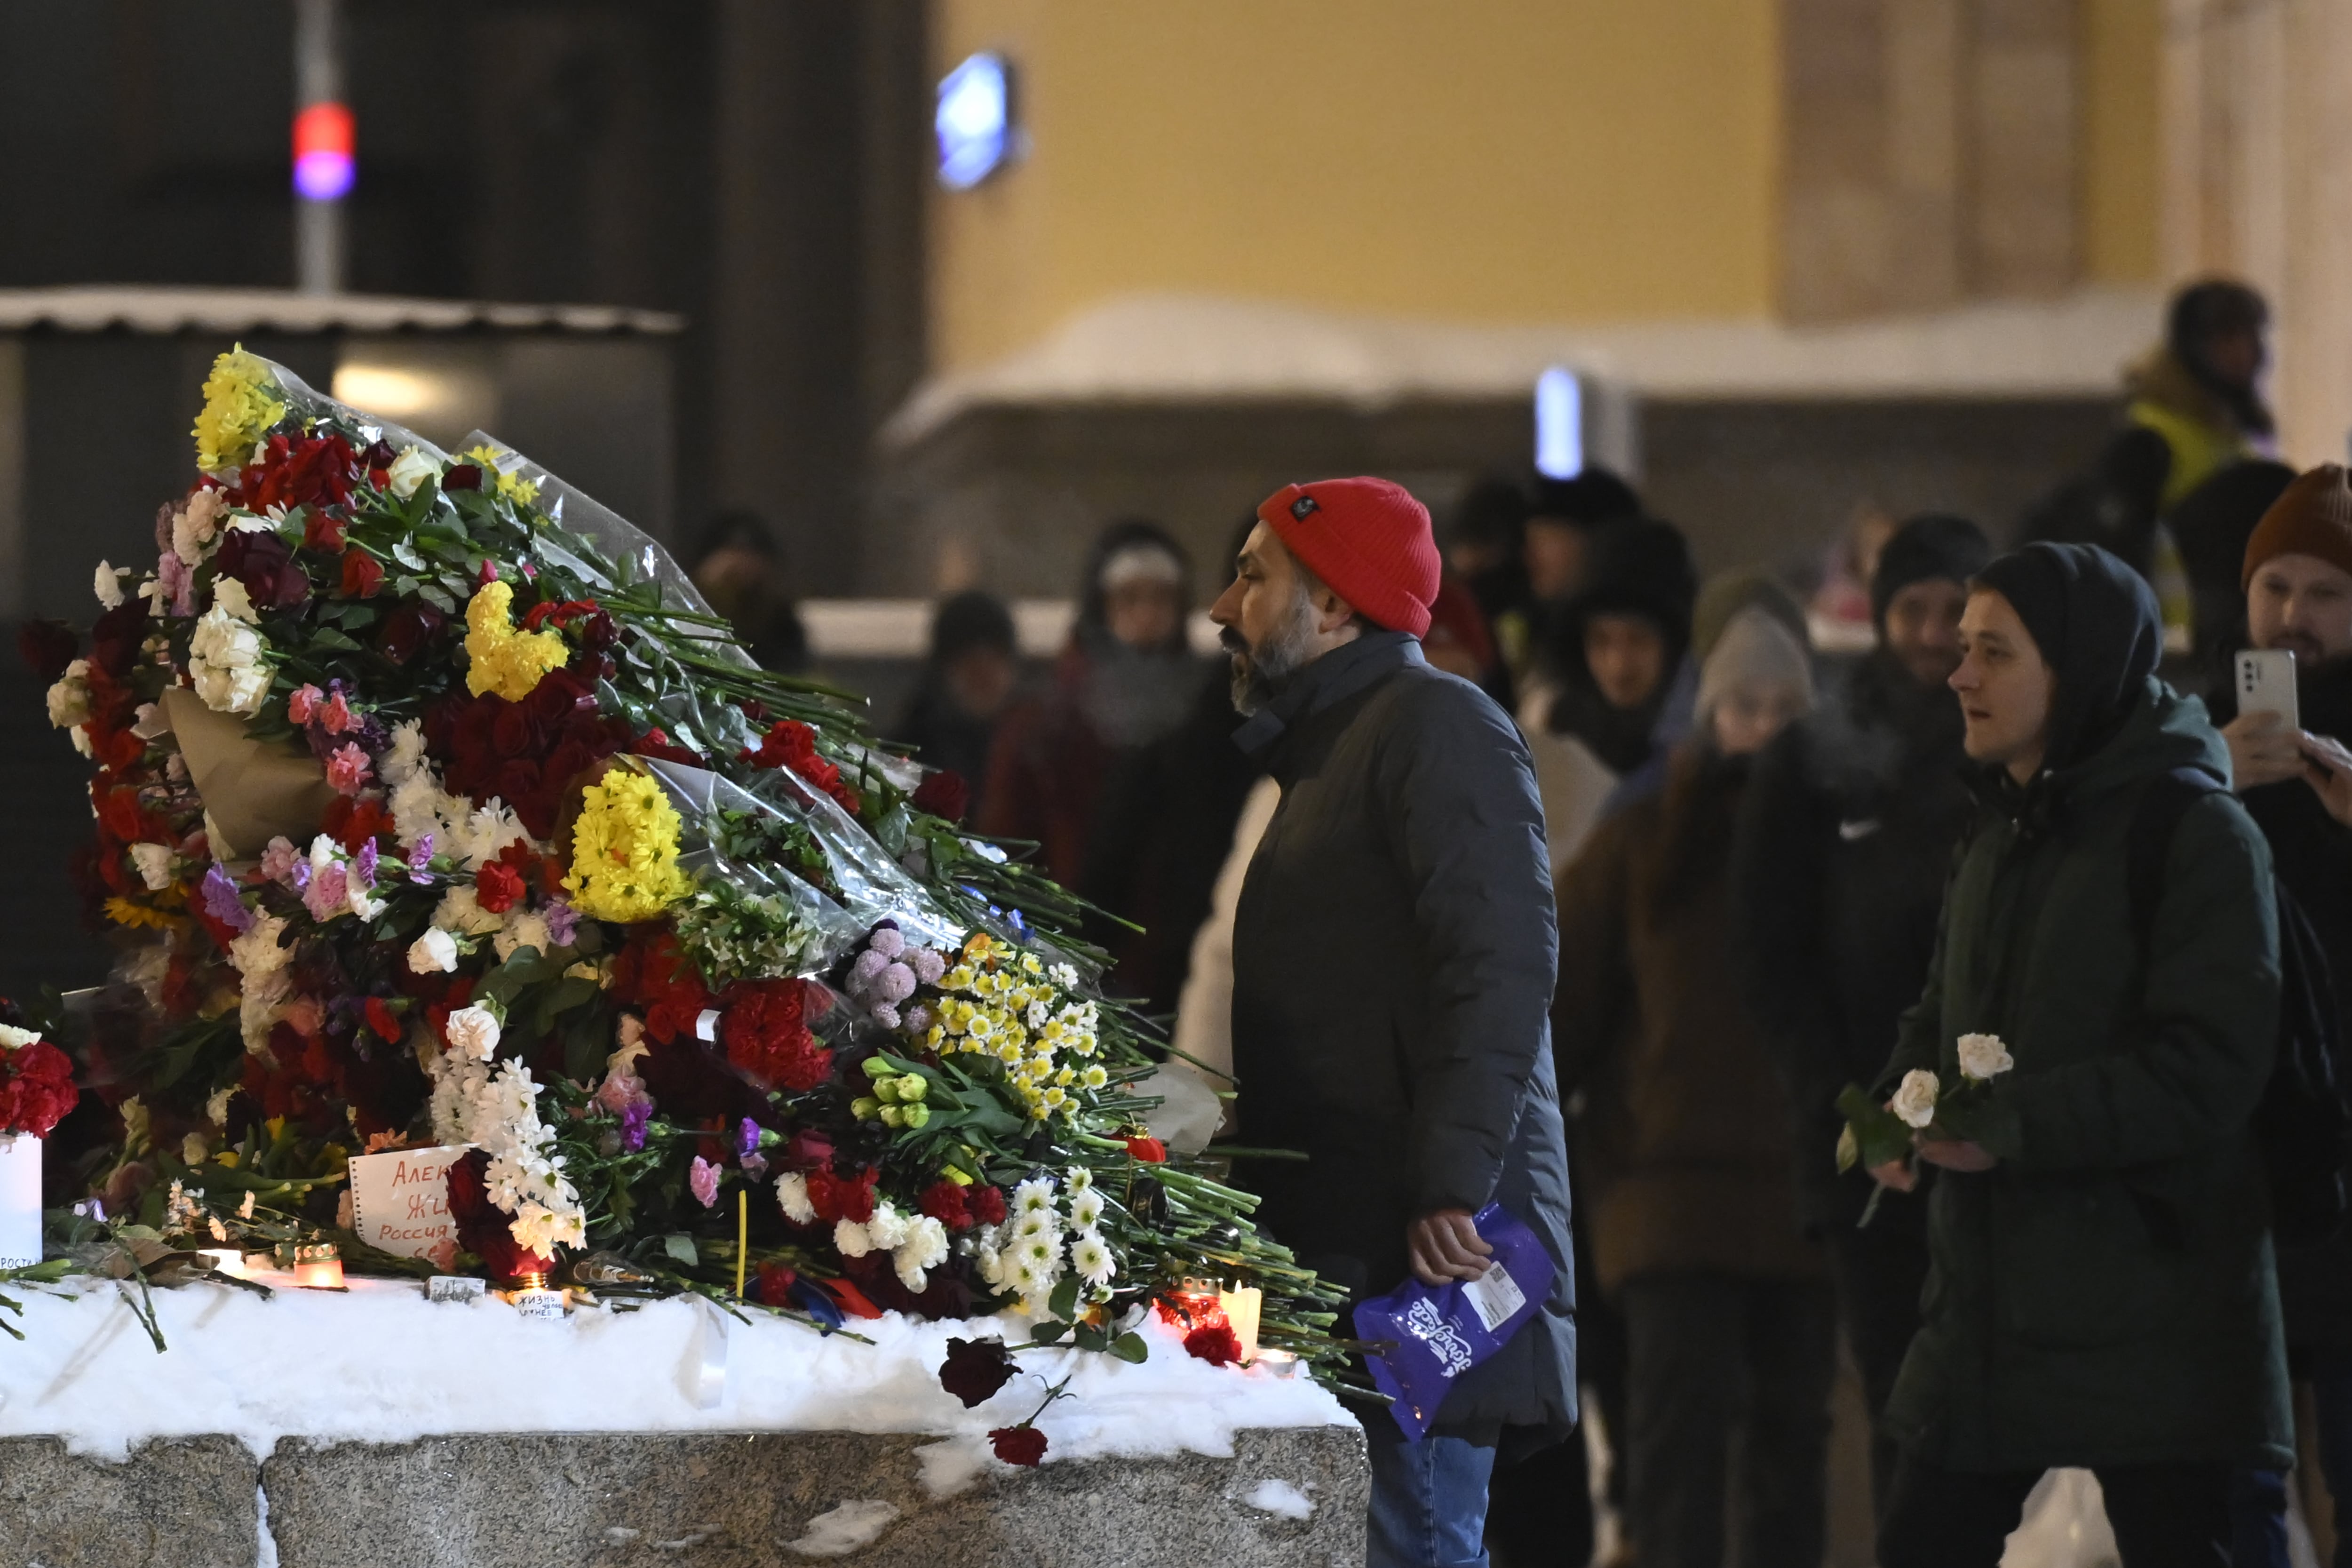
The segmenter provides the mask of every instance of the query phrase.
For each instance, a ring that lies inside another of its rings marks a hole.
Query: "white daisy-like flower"
[[[1078,1237],[1072,1248],[1072,1267],[1088,1284],[1098,1287],[1108,1285],[1115,1273],[1115,1261],[1109,1248],[1098,1235],[1088,1234]]]
[[[1055,1206],[1055,1189],[1050,1178],[1037,1177],[1024,1181],[1016,1186],[1012,1207],[1014,1214],[1024,1215],[1039,1213],[1052,1214]]]
[[[1079,1230],[1092,1230],[1099,1222],[1104,1207],[1104,1199],[1099,1192],[1089,1189],[1077,1194],[1073,1197],[1070,1207],[1070,1216],[1073,1226]]]
[[[1093,1176],[1089,1168],[1081,1165],[1069,1167],[1066,1173],[1065,1190],[1072,1195],[1087,1193],[1093,1188]]]

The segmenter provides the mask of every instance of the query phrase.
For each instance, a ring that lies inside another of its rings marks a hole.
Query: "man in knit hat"
[[[1950,849],[1969,815],[1959,711],[1945,684],[1958,661],[1958,625],[1969,579],[1992,558],[1985,533],[1965,518],[1927,513],[1903,523],[1882,548],[1870,586],[1876,646],[1820,711],[1784,731],[1758,760],[1734,845],[1734,904],[1749,998],[1789,1084],[1798,1128],[1797,1188],[1805,1226],[1825,1244],[1841,1320],[1874,1424],[1916,1327],[1927,1261],[1923,1215],[1916,1202],[1889,1195],[1869,1228],[1857,1227],[1871,1185],[1859,1172],[1843,1175],[1820,1152],[1834,1142],[1840,1123],[1832,1103],[1843,1085],[1874,1076],[1903,1011],[1916,1000],[1932,952]],[[1874,1492],[1883,1502],[1895,1452],[1883,1434],[1873,1444]]]
[[[1233,1037],[1242,1144],[1305,1152],[1306,1161],[1247,1161],[1262,1223],[1305,1263],[1362,1299],[1389,1293],[1411,1276],[1431,1285],[1480,1278],[1490,1257],[1471,1216],[1496,1202],[1534,1230],[1552,1256],[1558,1279],[1542,1310],[1496,1354],[1456,1380],[1425,1439],[1412,1445],[1383,1410],[1364,1413],[1374,1472],[1370,1564],[1485,1563],[1482,1530],[1496,1444],[1506,1426],[1566,1440],[1575,1423],[1573,1299],[1565,1150],[1548,1039],[1557,939],[1540,808],[1526,749],[1508,717],[1471,683],[1431,668],[1419,647],[1441,577],[1427,511],[1398,485],[1355,478],[1286,488],[1261,504],[1234,581],[1211,610],[1232,657],[1235,703],[1249,718],[1235,741],[1264,762],[1284,794],[1246,872],[1234,926]]]
[[[2245,547],[2241,575],[2249,642],[2257,647],[2295,654],[2299,726],[2269,712],[2235,713],[2235,682],[2224,683],[2212,700],[2231,752],[2234,788],[2269,845],[2275,873],[2303,910],[2326,956],[2344,1038],[2352,1038],[2352,760],[2344,748],[2352,738],[2352,489],[2345,468],[2328,464],[2296,478],[2261,517]],[[2280,1250],[2278,1270],[2291,1371],[2308,1384],[2318,1425],[2320,1468],[2341,1518],[2352,1514],[2352,1236]],[[2284,1474],[2250,1475],[2239,1491],[2241,1514],[2267,1516],[2263,1526],[2247,1533],[2266,1538],[2265,1560],[2284,1568],[2286,1558]],[[2352,1568],[2352,1531],[2345,1531],[2336,1562]]]

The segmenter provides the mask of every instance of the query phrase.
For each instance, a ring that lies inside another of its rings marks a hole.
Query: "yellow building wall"
[[[1774,300],[1780,76],[1776,0],[939,0],[935,34],[940,69],[981,47],[1012,58],[1030,155],[977,192],[932,194],[930,278],[933,370],[971,369],[1035,342],[1070,316],[1116,295],[1149,290],[1202,291],[1338,310],[1470,323],[1764,316]],[[2084,267],[2094,281],[2152,281],[2157,252],[2158,0],[2083,0]]]

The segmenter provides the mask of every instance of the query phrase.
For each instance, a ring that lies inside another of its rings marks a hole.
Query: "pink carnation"
[[[356,727],[356,721],[341,691],[338,686],[319,710],[322,727],[331,734],[340,734]]]
[[[288,700],[288,715],[290,721],[298,725],[309,723],[323,695],[315,685],[305,683],[290,695]]]
[[[307,862],[284,836],[272,838],[260,858],[259,869],[263,878],[270,881],[291,885],[295,867],[299,864],[307,866]]]
[[[344,908],[348,890],[348,874],[341,863],[331,862],[314,872],[303,892],[303,902],[313,919],[324,922]]]
[[[689,1176],[689,1186],[695,1197],[706,1207],[713,1206],[717,1200],[719,1180],[719,1169],[698,1155],[694,1159]]]
[[[356,744],[348,742],[331,753],[327,767],[328,783],[338,792],[346,795],[356,795],[369,780],[371,770],[368,756]],[[332,701],[339,705],[341,700],[339,693]]]

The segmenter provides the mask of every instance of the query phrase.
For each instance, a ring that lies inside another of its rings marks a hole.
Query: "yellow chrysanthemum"
[[[203,388],[205,403],[194,426],[199,468],[211,473],[245,463],[264,434],[284,416],[288,405],[268,394],[274,383],[266,363],[237,346],[217,357]]]
[[[540,488],[536,482],[526,479],[519,474],[502,471],[499,466],[500,453],[486,444],[467,450],[462,455],[465,459],[476,464],[487,474],[494,478],[498,492],[520,505],[528,506],[535,500]]]
[[[117,923],[132,929],[148,928],[170,930],[179,923],[176,918],[118,896],[106,899],[103,908],[108,917]]]
[[[573,831],[572,868],[562,882],[575,909],[593,918],[625,923],[646,921],[688,894],[691,884],[677,866],[681,822],[657,782],[618,767],[583,792],[583,807]]]
[[[562,638],[553,631],[517,632],[510,618],[512,588],[502,580],[483,584],[467,604],[466,648],[469,660],[467,687],[473,695],[494,693],[511,702],[527,698],[546,674],[567,664],[571,654]]]

